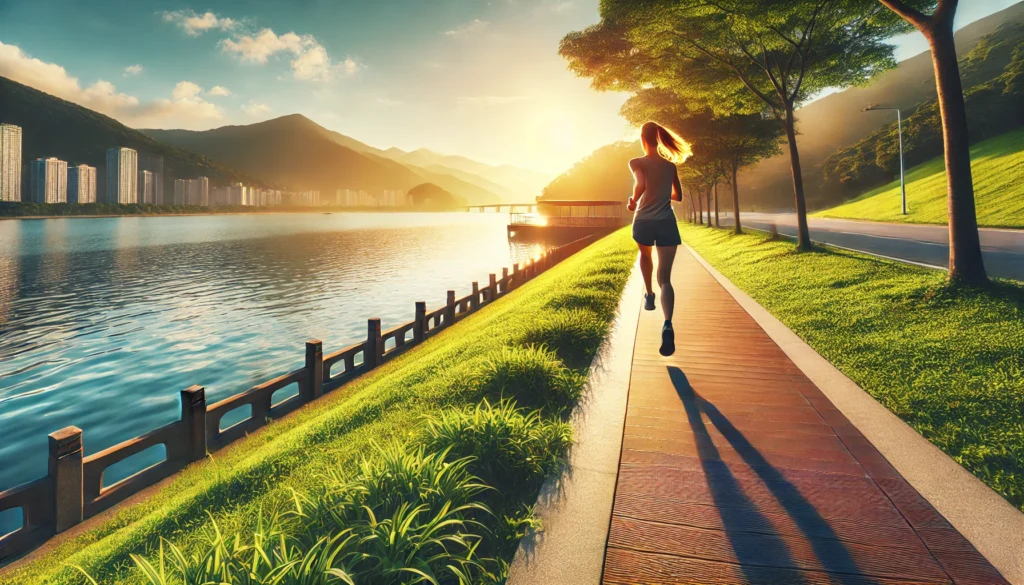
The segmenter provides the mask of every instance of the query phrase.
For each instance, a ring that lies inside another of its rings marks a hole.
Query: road
[[[812,241],[839,246],[878,255],[944,268],[948,265],[948,231],[945,226],[910,224],[895,224],[835,219],[808,218]],[[980,229],[985,265],[990,276],[1024,281],[1024,230]],[[796,236],[796,223],[795,214],[750,213],[742,213],[741,220],[745,227],[768,230],[774,222],[782,235]],[[732,225],[731,214],[719,214],[722,225]]]

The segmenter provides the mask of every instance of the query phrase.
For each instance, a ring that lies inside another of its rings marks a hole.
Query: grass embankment
[[[972,166],[976,198],[976,207],[979,225],[993,227],[1024,228],[1024,128],[980,143],[971,148]],[[901,215],[901,200],[899,180],[864,194],[840,206],[815,213],[815,217],[854,219],[887,222],[946,224],[948,219],[947,188],[944,160],[940,157],[910,169],[906,173],[908,208],[908,216]]]
[[[0,578],[4,585],[86,583],[85,578],[69,565],[77,565],[102,584],[181,583],[180,578],[145,577],[131,554],[143,554],[143,561],[159,566],[161,538],[168,567],[175,564],[172,544],[183,552],[179,562],[195,569],[205,563],[203,555],[221,552],[216,576],[200,571],[215,582],[228,581],[257,564],[261,577],[237,582],[278,583],[266,575],[275,567],[288,574],[280,584],[346,583],[340,572],[330,577],[322,571],[330,565],[351,576],[352,583],[394,584],[419,582],[419,570],[444,584],[461,582],[449,565],[467,574],[465,582],[485,583],[501,579],[524,528],[532,523],[530,508],[542,482],[567,447],[571,432],[563,418],[580,394],[589,361],[607,330],[636,253],[627,233],[620,230],[385,366],[191,467],[144,502],[121,510],[93,530],[60,542],[41,557]],[[249,549],[233,554],[235,533]]]
[[[683,239],[736,285],[744,290],[862,388],[1017,507],[1024,510],[1024,284],[1004,280],[983,291],[948,287],[944,273],[839,250],[821,249],[807,253],[795,253],[791,241],[771,241],[766,235],[750,234],[735,236],[728,232],[683,224]]]

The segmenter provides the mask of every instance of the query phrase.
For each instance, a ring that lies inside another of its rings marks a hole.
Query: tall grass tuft
[[[592,311],[584,309],[567,310],[544,312],[542,317],[528,324],[520,340],[525,344],[546,347],[552,350],[569,366],[575,368],[587,367],[595,355],[600,344],[608,330],[608,323]]]
[[[506,347],[490,356],[481,368],[480,387],[486,396],[501,399],[511,399],[528,408],[546,408],[554,412],[564,412],[577,402],[582,394],[585,376],[566,367],[555,353],[543,347]]]

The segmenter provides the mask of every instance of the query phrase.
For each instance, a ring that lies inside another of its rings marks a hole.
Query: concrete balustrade
[[[511,273],[503,267],[501,279],[490,273],[487,286],[481,290],[478,282],[471,283],[471,294],[457,300],[455,290],[448,290],[445,305],[428,313],[425,302],[416,302],[414,320],[382,332],[380,318],[368,319],[366,340],[325,355],[321,340],[306,341],[304,367],[207,406],[205,387],[195,385],[181,391],[181,419],[89,456],[84,456],[83,431],[72,425],[49,435],[48,475],[0,493],[0,511],[22,509],[22,528],[0,538],[0,563],[13,559],[55,535],[149,487],[232,442],[266,425],[271,419],[283,416],[394,358],[493,301],[499,299],[532,278],[593,242],[593,235],[544,253],[536,261],[513,265]],[[105,486],[103,476],[106,468],[157,445],[165,446],[166,459],[113,484]],[[243,407],[251,408],[251,416],[222,430],[222,418]],[[297,384],[298,393],[275,403],[274,394]]]

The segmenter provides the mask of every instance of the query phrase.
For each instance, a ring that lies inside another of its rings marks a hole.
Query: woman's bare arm
[[[674,173],[671,200],[682,202],[682,193],[680,180],[678,176],[678,170],[676,169]]]
[[[633,194],[630,198],[627,207],[631,210],[635,210],[636,206],[646,189],[646,179],[642,169],[635,159],[629,162],[629,167],[634,177],[634,183]]]

